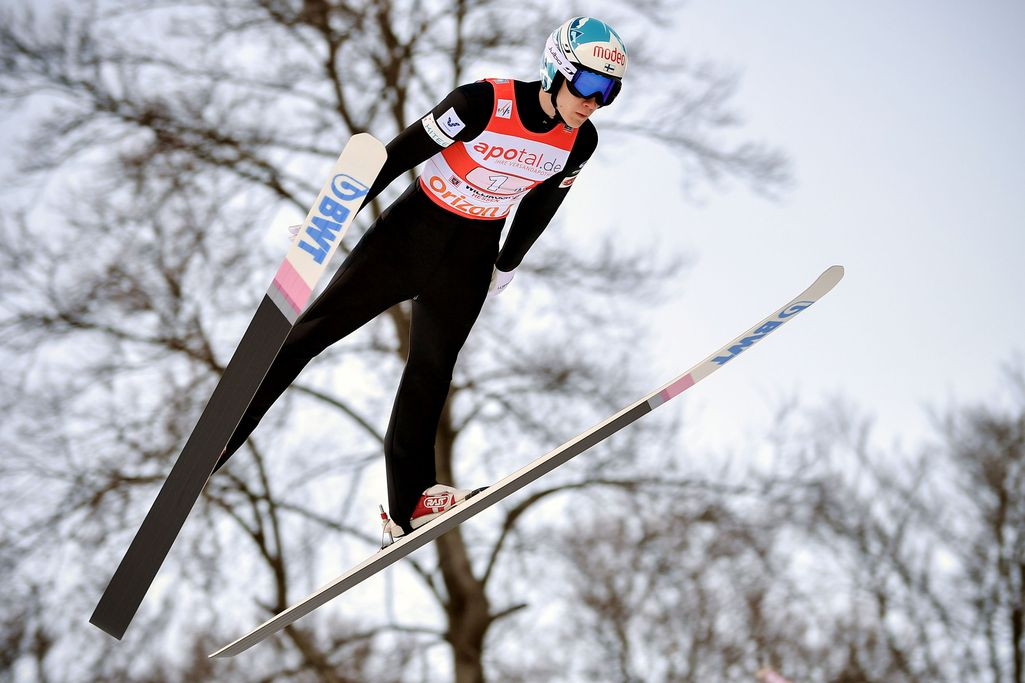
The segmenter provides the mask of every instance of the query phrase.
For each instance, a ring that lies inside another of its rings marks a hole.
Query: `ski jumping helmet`
[[[566,80],[573,95],[584,98],[595,97],[600,105],[605,106],[611,103],[619,93],[627,64],[627,50],[621,38],[612,27],[600,20],[588,17],[574,17],[555,30],[548,39],[543,52],[540,71],[542,89],[551,94],[553,106],[562,81]]]

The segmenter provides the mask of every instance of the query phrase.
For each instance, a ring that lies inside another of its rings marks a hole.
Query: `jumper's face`
[[[558,111],[569,127],[578,128],[600,107],[595,96],[587,99],[578,97],[571,92],[567,83],[563,82],[560,87],[556,100]]]

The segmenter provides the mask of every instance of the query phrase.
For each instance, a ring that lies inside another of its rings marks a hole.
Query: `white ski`
[[[405,536],[293,606],[268,620],[244,636],[215,652],[209,657],[231,657],[239,654],[363,581],[576,456],[582,453],[694,385],[739,355],[829,292],[844,276],[843,266],[831,266],[808,289],[764,320],[683,374],[599,424],[539,458],[412,533]]]

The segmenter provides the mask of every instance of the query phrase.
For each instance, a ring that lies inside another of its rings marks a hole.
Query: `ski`
[[[380,571],[573,458],[598,444],[651,411],[685,391],[732,360],[828,293],[844,275],[843,266],[831,266],[811,286],[790,302],[677,378],[588,430],[539,458],[412,533],[403,537],[296,604],[268,620],[246,635],[212,653],[209,657],[231,657],[239,654]]]
[[[275,276],[184,447],[93,612],[90,622],[119,640],[123,636],[227,444],[297,318],[301,314],[386,158],[384,145],[368,133],[354,134],[343,150]]]

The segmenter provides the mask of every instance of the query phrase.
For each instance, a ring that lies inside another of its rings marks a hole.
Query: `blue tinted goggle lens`
[[[587,99],[596,96],[602,106],[610,104],[619,92],[621,84],[618,80],[602,74],[582,69],[578,69],[569,85],[576,96]]]

